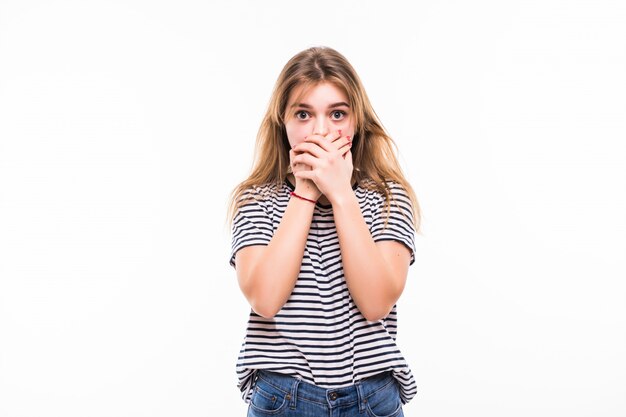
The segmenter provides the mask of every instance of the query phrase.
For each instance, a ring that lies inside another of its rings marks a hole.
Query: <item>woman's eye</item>
[[[296,114],[296,118],[301,119],[299,120],[304,120],[306,118],[307,114],[307,112],[303,111],[298,111]]]
[[[334,111],[331,113],[334,118],[335,116],[337,120],[338,119],[342,118],[345,114],[345,112],[343,111]]]

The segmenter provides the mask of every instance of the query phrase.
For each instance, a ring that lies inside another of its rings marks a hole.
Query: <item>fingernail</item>
[[[351,140],[351,136],[348,136],[346,137],[349,142],[353,141]]]
[[[338,129],[338,133],[341,137],[342,132],[341,128],[339,131]]]

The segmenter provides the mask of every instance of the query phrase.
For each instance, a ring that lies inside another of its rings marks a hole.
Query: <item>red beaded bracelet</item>
[[[301,196],[295,193],[296,192],[291,192],[291,195],[303,200],[310,202],[314,204],[316,204],[316,201],[314,200],[309,199]]]

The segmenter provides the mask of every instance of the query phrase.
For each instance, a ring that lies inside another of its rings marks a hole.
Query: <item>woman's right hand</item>
[[[311,180],[301,178],[295,177],[295,193],[303,197],[313,200],[318,200],[322,194],[314,182]],[[290,160],[290,165],[293,173],[301,171],[307,171],[313,169],[308,165],[300,163],[293,163],[293,160],[296,155],[292,148],[289,152]]]

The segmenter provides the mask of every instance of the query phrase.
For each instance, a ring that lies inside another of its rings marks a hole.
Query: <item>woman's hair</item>
[[[386,181],[393,181],[401,185],[406,191],[412,203],[414,224],[418,232],[421,218],[421,211],[414,192],[404,175],[396,157],[397,146],[387,133],[371,105],[362,83],[355,70],[343,55],[329,47],[312,47],[293,56],[287,63],[281,72],[274,87],[267,110],[257,134],[253,167],[250,176],[236,187],[231,194],[228,215],[231,223],[237,211],[247,201],[243,197],[248,189],[272,183],[279,187],[286,178],[290,166],[289,155],[290,148],[285,127],[285,110],[291,93],[296,87],[303,86],[301,95],[321,82],[328,82],[340,89],[347,95],[355,126],[354,136],[352,142],[353,169],[352,179],[365,188],[378,191],[385,196],[388,214],[391,194]]]

